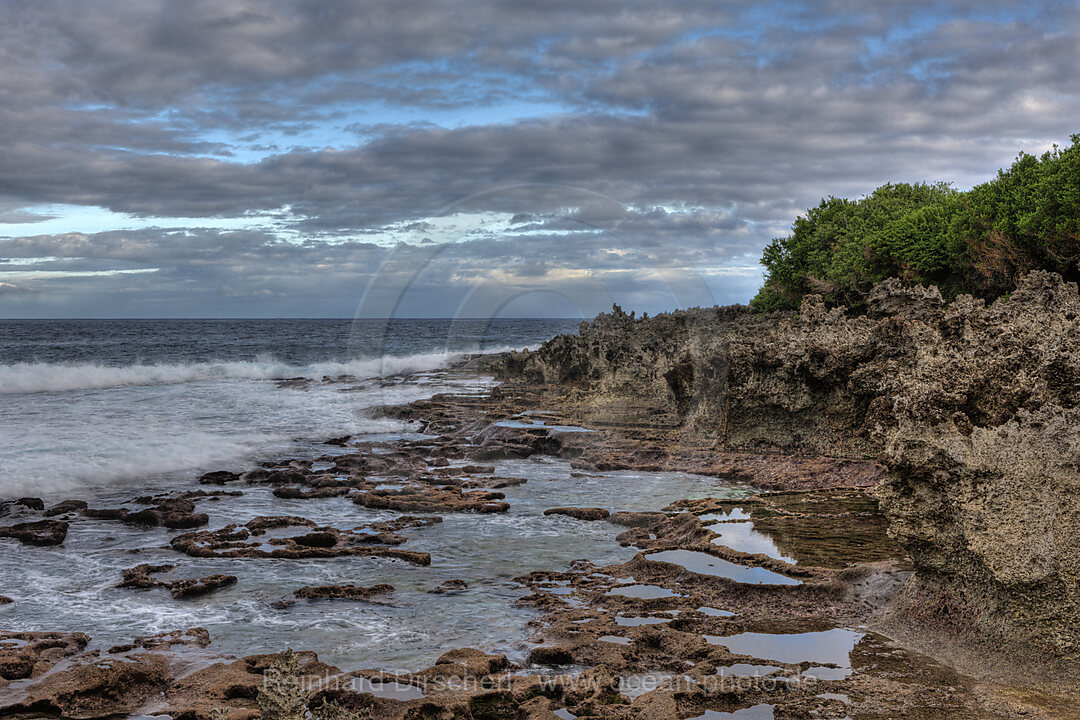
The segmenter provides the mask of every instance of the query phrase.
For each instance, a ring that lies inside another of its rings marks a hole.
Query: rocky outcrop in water
[[[363,587],[350,584],[339,585],[312,587],[304,587],[294,591],[293,596],[299,599],[331,599],[366,600],[374,596],[393,592],[394,588],[388,584],[380,584],[368,587]]]
[[[42,521],[19,523],[6,527],[0,527],[0,538],[13,538],[24,544],[38,546],[52,546],[62,544],[66,537],[69,526],[67,522],[51,520],[40,520]]]
[[[543,515],[563,515],[577,519],[589,521],[606,519],[610,516],[610,512],[603,508],[558,507],[545,510]]]
[[[1063,654],[1080,653],[1080,417],[1080,299],[1076,286],[1051,273],[1035,272],[1023,279],[1015,292],[989,306],[965,295],[946,305],[935,288],[907,288],[892,280],[873,289],[860,316],[824,306],[816,296],[807,297],[799,313],[756,315],[741,307],[689,310],[638,321],[618,310],[582,326],[577,336],[558,336],[536,352],[510,353],[501,369],[504,378],[568,387],[569,401],[589,417],[632,424],[635,417],[671,415],[683,436],[729,448],[876,458],[886,467],[877,490],[894,535],[910,554],[918,573],[904,595],[908,612],[953,617],[958,628],[979,628],[980,636]]]
[[[152,576],[159,573],[168,573],[176,568],[171,564],[154,565],[150,564],[141,564],[135,567],[122,571],[123,581],[116,587],[146,589],[160,587],[168,589],[173,598],[185,598],[206,595],[218,589],[236,584],[238,578],[232,575],[216,574],[203,577],[171,580],[162,580]]]

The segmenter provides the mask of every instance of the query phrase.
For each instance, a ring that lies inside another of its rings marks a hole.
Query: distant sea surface
[[[463,389],[452,377],[438,372],[468,354],[534,346],[560,333],[575,331],[580,320],[495,319],[491,320],[95,320],[0,321],[0,497],[36,496],[55,497],[69,492],[122,485],[145,486],[168,481],[170,477],[221,468],[241,468],[256,459],[272,459],[335,435],[396,434],[411,430],[401,422],[367,417],[373,406],[408,402],[448,390]],[[280,390],[275,380],[299,377],[314,380],[306,390]],[[361,382],[344,393],[342,384],[321,381],[347,375]]]

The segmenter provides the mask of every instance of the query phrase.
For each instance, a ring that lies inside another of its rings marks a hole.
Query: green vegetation
[[[937,285],[948,300],[966,292],[989,300],[1009,292],[1019,277],[1032,269],[1054,270],[1072,281],[1080,280],[1080,134],[1076,134],[1069,148],[1057,148],[1038,157],[1022,153],[1008,170],[1000,170],[996,178],[963,193],[943,184],[887,184],[858,200],[829,197],[794,222],[791,235],[773,240],[765,249],[761,262],[767,268],[766,281],[751,304],[761,311],[797,308],[804,293],[821,293],[828,302],[858,306],[866,291],[876,283],[893,276],[913,284]]]

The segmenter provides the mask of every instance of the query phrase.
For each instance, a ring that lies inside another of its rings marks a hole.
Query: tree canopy
[[[893,276],[913,284],[937,285],[948,300],[964,293],[990,299],[1011,291],[1020,276],[1033,269],[1055,270],[1071,280],[1080,280],[1080,133],[1067,148],[1056,147],[1039,158],[1022,152],[1009,169],[999,171],[997,177],[962,193],[943,183],[885,184],[859,200],[829,197],[795,220],[789,236],[774,239],[765,249],[762,259],[767,278],[751,305],[762,311],[796,308],[805,293],[822,293],[828,302],[858,306],[864,293],[874,284]]]

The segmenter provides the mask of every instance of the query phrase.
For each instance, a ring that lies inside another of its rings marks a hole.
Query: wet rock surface
[[[797,473],[803,461],[816,465],[810,477],[846,475],[848,485],[876,486],[893,534],[909,552],[917,572],[903,599],[913,618],[950,613],[956,631],[1034,655],[1080,653],[1080,475],[1077,471],[1080,394],[1080,299],[1076,286],[1051,273],[1035,272],[1020,281],[1015,293],[988,306],[965,295],[947,306],[936,291],[888,281],[871,291],[864,315],[824,307],[816,296],[806,297],[801,312],[760,316],[738,307],[682,311],[639,321],[618,311],[583,326],[578,336],[559,336],[536,351],[510,354],[502,367],[505,378],[567,390],[574,417],[612,423],[626,417],[621,434],[632,437],[635,424],[666,417],[672,439],[656,449],[639,448],[612,461],[586,450],[576,462],[586,469],[644,463],[653,454],[658,468],[678,457],[705,472],[709,452],[673,447],[707,444],[752,453],[740,461],[754,467],[753,453],[761,450],[830,455],[803,460],[765,459],[766,470],[742,475],[761,488],[785,489],[769,475]]]
[[[87,503],[81,500],[69,499],[60,502],[48,509],[44,514],[46,517],[50,517],[79,511],[87,508]]]
[[[910,589],[914,557],[892,538],[875,489],[896,466],[871,459],[777,454],[763,448],[729,450],[687,422],[689,416],[716,411],[672,390],[692,381],[685,367],[663,381],[671,407],[625,406],[616,423],[604,402],[589,404],[590,390],[569,399],[532,381],[510,381],[483,397],[444,395],[380,413],[417,422],[426,436],[374,443],[335,438],[324,458],[277,460],[249,472],[218,475],[203,485],[231,484],[242,489],[141,498],[143,509],[210,515],[210,529],[157,527],[180,562],[187,556],[232,566],[242,589],[249,562],[281,564],[369,556],[403,560],[421,567],[454,559],[454,547],[410,552],[407,530],[454,522],[514,522],[513,503],[497,491],[525,480],[499,476],[488,459],[553,455],[572,461],[573,473],[559,482],[575,483],[601,471],[683,470],[754,484],[760,492],[741,498],[696,497],[637,512],[585,507],[548,508],[589,523],[553,517],[545,525],[611,533],[634,554],[625,562],[597,566],[583,559],[561,568],[540,568],[517,577],[518,604],[536,615],[527,642],[513,659],[483,646],[451,649],[410,673],[332,667],[310,652],[297,652],[307,707],[329,700],[379,720],[590,718],[608,720],[685,720],[750,709],[779,718],[1074,718],[1077,677],[1058,665],[1040,665],[1032,674],[956,668],[949,655],[890,628],[890,605]],[[258,716],[258,695],[277,655],[218,655],[204,628],[138,638],[102,652],[82,633],[0,633],[0,711],[80,718],[163,713],[187,720],[205,720],[223,708],[232,720]],[[286,619],[339,600],[369,601],[344,607],[355,613],[378,611],[404,591],[342,573],[326,585],[284,586],[290,596],[269,610]],[[95,527],[117,527],[127,515],[89,512],[87,503],[74,499],[45,509],[21,506],[18,519],[49,516]],[[421,584],[433,603],[470,602],[489,589],[463,572],[463,580]],[[378,522],[327,525],[305,510],[322,502],[379,509]],[[279,514],[214,518],[238,493],[264,493]],[[131,588],[169,586],[176,568],[170,563],[129,568],[123,579]],[[195,602],[226,602],[228,591]],[[695,369],[693,382],[715,382]],[[485,518],[484,506],[505,506]]]
[[[159,565],[141,564],[133,568],[123,571],[123,580],[117,587],[144,589],[159,587],[167,589],[173,598],[195,597],[208,594],[218,589],[236,584],[238,578],[232,575],[216,574],[199,578],[164,580],[154,577],[155,574],[171,572],[175,569],[175,565],[167,564]]]
[[[256,517],[244,525],[230,524],[216,531],[199,531],[182,534],[173,538],[170,543],[173,549],[193,557],[301,559],[306,558],[328,558],[348,556],[386,557],[421,565],[430,565],[430,554],[385,547],[404,543],[406,539],[389,529],[428,525],[437,522],[431,518],[405,517],[389,523],[377,523],[352,530],[341,530],[331,527],[318,527],[313,521],[297,516]],[[269,530],[291,529],[291,535],[267,537]]]
[[[35,510],[39,511],[44,510],[44,502],[41,498],[33,497],[25,497],[14,500],[0,500],[0,518],[12,514],[18,514],[24,509]]]
[[[300,588],[293,593],[297,599],[331,599],[366,600],[374,596],[383,595],[393,592],[393,586],[386,584],[381,584],[369,587],[361,587],[350,585],[340,585]]]
[[[441,595],[442,594],[457,594],[465,591],[469,588],[467,584],[464,580],[456,579],[452,579],[446,581],[440,585],[428,591],[431,594]]]
[[[6,687],[9,681],[22,680],[45,674],[63,659],[82,652],[91,639],[83,633],[37,632],[0,632],[0,688]]]
[[[361,492],[353,496],[353,500],[356,504],[375,509],[385,509],[406,512],[466,512],[495,513],[506,512],[509,508],[509,504],[503,501],[505,496],[502,492],[479,491],[464,491],[452,488],[410,488],[394,491]]]
[[[66,538],[69,527],[67,522],[52,520],[42,520],[33,522],[18,523],[12,526],[0,527],[0,538],[12,538],[24,544],[38,546],[53,546],[62,544]]]
[[[610,511],[602,508],[585,508],[563,507],[561,508],[552,508],[545,510],[544,515],[562,515],[574,518],[580,520],[590,521],[607,519],[610,515]]]

